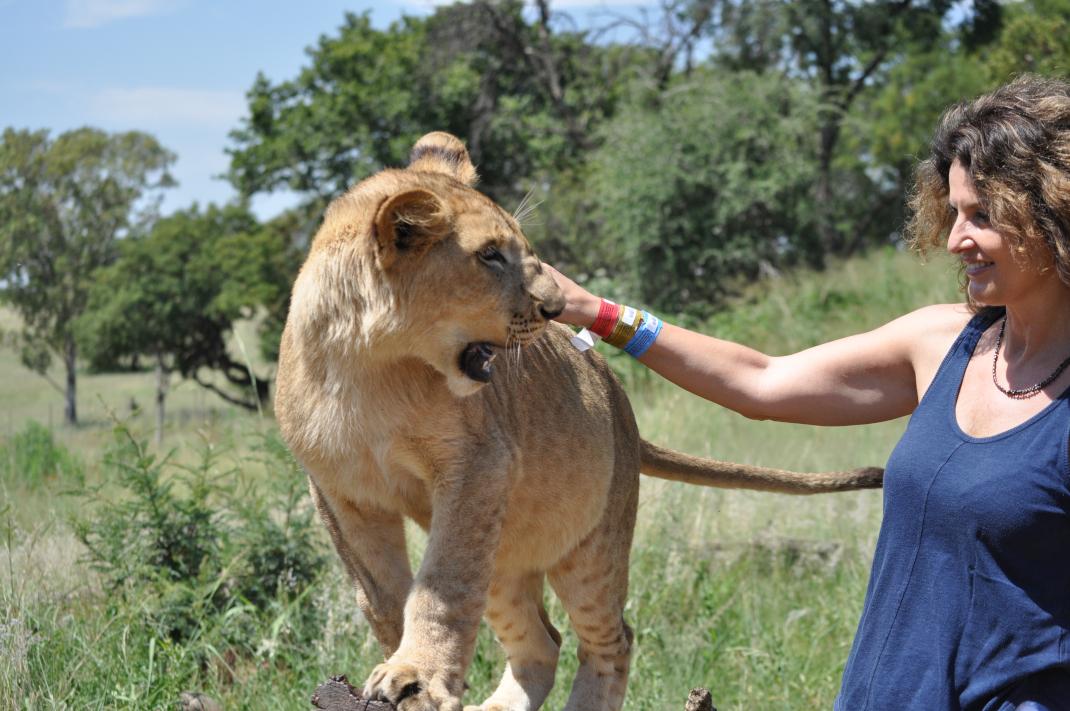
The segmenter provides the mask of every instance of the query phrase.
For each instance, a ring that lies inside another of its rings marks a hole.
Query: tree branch
[[[535,78],[541,91],[549,101],[558,117],[563,121],[569,138],[579,147],[585,150],[591,147],[591,141],[573,109],[565,99],[565,88],[562,84],[561,75],[558,69],[549,26],[550,13],[548,0],[536,0],[540,20],[536,24],[537,43],[530,42],[517,27],[515,22],[509,22],[509,17],[500,11],[493,1],[478,0],[475,4],[489,16],[499,39],[512,48],[514,54],[525,63]]]
[[[43,378],[61,395],[65,395],[66,391],[64,387],[63,387],[52,378],[47,372],[39,371],[34,371]]]
[[[843,100],[842,107],[845,111],[864,88],[868,79],[888,54],[890,47],[886,42],[883,47],[875,55],[852,84]],[[902,0],[892,5],[887,18],[888,24],[911,6],[913,0]]]
[[[680,55],[690,53],[713,14],[714,0],[703,0],[687,5],[679,0],[662,0],[659,6],[661,18],[659,31],[653,33],[650,28],[653,24],[645,8],[640,8],[638,19],[610,13],[614,20],[596,31],[593,36],[597,39],[621,28],[630,28],[636,39],[636,44],[654,53],[653,78],[659,89],[664,89],[672,76],[672,72]],[[686,16],[686,22],[677,21],[677,16]]]
[[[192,377],[195,382],[206,389],[216,394],[227,402],[244,408],[251,411],[258,411],[257,403],[237,398],[209,381],[203,380],[198,373],[194,373]]]

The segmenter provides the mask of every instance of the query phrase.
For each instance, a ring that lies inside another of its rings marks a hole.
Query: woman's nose
[[[970,236],[965,232],[961,223],[956,222],[952,227],[948,237],[947,246],[947,251],[952,254],[960,253],[973,248],[975,244]]]

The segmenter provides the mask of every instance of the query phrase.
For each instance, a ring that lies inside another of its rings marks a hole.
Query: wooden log
[[[346,676],[342,675],[332,678],[318,687],[313,694],[311,700],[313,708],[322,711],[396,711],[396,707],[389,703],[364,699],[358,690],[348,683]],[[702,688],[698,688],[691,691],[684,711],[717,711],[713,705],[711,692]]]
[[[332,678],[318,687],[313,694],[311,700],[313,708],[325,711],[396,711],[395,707],[389,703],[364,699],[358,690],[349,684],[346,675],[341,675]]]

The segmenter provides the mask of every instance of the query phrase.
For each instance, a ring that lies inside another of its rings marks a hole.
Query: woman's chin
[[[997,300],[993,289],[989,288],[988,284],[971,281],[967,287],[967,293],[971,302],[979,306],[992,306],[1003,305]]]

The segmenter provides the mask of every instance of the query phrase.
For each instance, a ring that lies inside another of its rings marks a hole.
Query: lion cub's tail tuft
[[[802,473],[696,457],[663,448],[641,439],[641,470],[643,474],[659,478],[710,487],[748,489],[791,494],[816,494],[882,487],[883,468],[868,467],[842,472]]]

